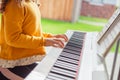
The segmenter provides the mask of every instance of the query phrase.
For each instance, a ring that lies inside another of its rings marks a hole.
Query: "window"
[[[97,5],[101,5],[105,2],[102,2],[105,0],[90,0],[90,3],[93,4]]]
[[[103,3],[103,0],[91,0],[91,2],[96,3]]]

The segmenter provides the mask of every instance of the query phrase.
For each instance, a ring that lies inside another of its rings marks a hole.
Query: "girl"
[[[34,62],[42,60],[45,55],[46,52],[45,51],[44,46],[50,46],[62,48],[64,47],[64,41],[68,41],[68,40],[65,34],[54,35],[42,32],[40,20],[40,12],[38,7],[36,3],[34,3],[39,1],[25,0],[2,0],[0,3],[0,11],[2,14],[1,30],[0,37],[0,46],[1,44],[0,50],[1,48],[0,55],[0,80],[20,80],[24,79],[37,64]]]

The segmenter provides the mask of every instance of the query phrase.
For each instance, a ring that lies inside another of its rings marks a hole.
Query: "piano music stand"
[[[119,80],[120,80],[120,66],[119,68],[118,79]]]
[[[112,69],[110,80],[113,80],[115,70],[115,66],[116,62],[119,49],[120,42],[120,38],[117,42],[116,47],[114,58]],[[120,76],[120,70],[119,68],[118,80],[120,79],[119,74]]]

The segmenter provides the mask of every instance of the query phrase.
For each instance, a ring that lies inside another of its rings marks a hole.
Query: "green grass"
[[[64,33],[68,30],[77,30],[90,32],[91,31],[101,31],[102,27],[103,26],[96,26],[82,23],[79,22],[73,23],[61,21],[52,20],[46,19],[42,19],[42,25],[43,31],[48,33],[59,34]]]
[[[85,20],[95,22],[100,22],[105,23],[109,20],[101,18],[88,17],[84,16],[80,16],[80,20]]]

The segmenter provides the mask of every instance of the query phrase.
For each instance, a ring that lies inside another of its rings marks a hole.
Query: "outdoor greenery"
[[[80,16],[79,19],[84,20],[96,22],[100,22],[105,23],[109,20],[108,19],[98,18],[92,17]]]
[[[42,27],[44,32],[56,34],[64,33],[68,30],[74,30],[87,31],[87,32],[92,31],[101,31],[103,27],[104,26],[97,26],[83,23],[79,22],[73,23],[63,21],[59,21],[46,19],[42,19]],[[86,18],[86,20],[90,20],[90,18],[86,17],[80,17],[81,20]],[[96,21],[100,20],[99,21],[99,22],[104,20],[96,18]],[[92,22],[92,17],[91,20]]]
[[[83,23],[79,22],[73,23],[61,21],[51,20],[47,19],[43,19],[41,20],[42,22],[42,27],[44,32],[48,33],[59,34],[64,33],[68,30],[77,30],[89,32],[91,31],[94,32],[95,31],[100,32],[104,26],[97,26]],[[80,19],[83,20],[91,21],[96,22],[100,22],[107,23],[108,20],[107,19],[103,19],[97,18],[87,17],[81,16]],[[113,53],[115,50],[116,45],[114,45],[111,50]]]

